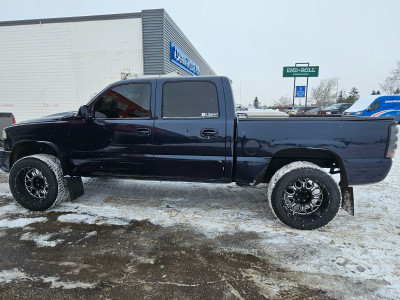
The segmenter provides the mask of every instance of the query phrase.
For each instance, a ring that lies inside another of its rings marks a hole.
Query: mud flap
[[[342,209],[348,212],[350,215],[354,216],[354,200],[353,187],[341,187],[342,200],[341,205]]]
[[[84,194],[84,189],[81,177],[68,177],[64,179],[68,180],[67,181],[69,194],[70,196],[70,201],[72,201],[76,199]]]

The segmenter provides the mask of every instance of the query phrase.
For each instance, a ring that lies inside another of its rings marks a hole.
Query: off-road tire
[[[46,154],[36,154],[22,158],[15,163],[10,170],[9,183],[10,189],[14,198],[20,205],[29,210],[34,211],[42,211],[57,205],[69,196],[66,180],[63,178],[63,174],[60,162],[58,158],[52,155]]]
[[[308,162],[294,162],[283,167],[277,171],[271,179],[268,188],[268,199],[271,209],[280,222],[288,226],[296,229],[305,230],[311,230],[321,228],[330,222],[335,216],[339,210],[341,198],[340,188],[332,176],[316,165]]]

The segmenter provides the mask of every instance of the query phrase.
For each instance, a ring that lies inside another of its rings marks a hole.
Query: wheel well
[[[347,186],[347,176],[341,159],[335,154],[327,150],[319,149],[295,148],[297,149],[288,149],[282,150],[276,153],[272,158],[268,166],[264,180],[265,182],[269,182],[272,177],[278,169],[290,163],[297,161],[305,161],[313,163],[317,165],[322,168],[329,168],[331,174],[335,174],[339,173],[341,177],[340,186]]]
[[[33,142],[24,142],[15,146],[13,150],[10,163],[10,168],[17,161],[22,158],[30,155],[37,154],[48,154],[53,155],[59,158],[59,157],[55,149],[51,146],[45,143]]]

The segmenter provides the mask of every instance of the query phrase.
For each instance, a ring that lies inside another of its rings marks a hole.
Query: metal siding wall
[[[164,58],[163,51],[163,28],[164,24],[163,19],[163,10],[153,10],[151,11],[143,11],[142,14],[143,55],[144,75],[154,75],[165,74],[163,59]]]
[[[175,71],[177,71],[183,75],[192,76],[192,75],[170,61],[170,43],[171,41],[177,45],[189,58],[199,66],[200,71],[200,75],[215,75],[215,73],[212,69],[202,57],[191,43],[179,28],[169,16],[166,12],[164,15],[164,51],[165,69],[165,73],[169,73]]]
[[[170,61],[170,41],[174,42],[187,56],[199,66],[200,70],[200,75],[215,75],[215,73],[193,46],[178,27],[164,10],[162,9],[156,10],[142,11],[143,44],[144,66],[144,75],[154,75],[165,74],[176,71],[185,76],[192,76],[191,74]]]
[[[142,34],[141,19],[136,17],[131,19],[52,23],[6,26],[0,26],[0,84],[1,88],[0,97],[0,111],[13,112],[16,117],[17,122],[59,112],[77,110],[80,105],[88,102],[93,95],[109,84],[120,79],[120,73],[125,69],[130,69],[130,73],[143,74],[143,63]]]
[[[13,112],[17,122],[57,112],[68,105],[69,100],[74,102],[75,78],[74,80],[71,34],[71,30],[64,25],[52,26],[37,24],[31,25],[0,27],[0,66],[0,83],[1,89],[0,102],[1,110]]]

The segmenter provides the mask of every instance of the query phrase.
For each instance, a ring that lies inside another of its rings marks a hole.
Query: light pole
[[[239,99],[240,103],[240,106],[242,104],[241,99],[242,101],[242,93],[241,80],[240,81],[240,101]]]
[[[336,101],[338,101],[338,83],[341,78],[341,77],[337,78],[336,79],[337,83],[336,96]]]

